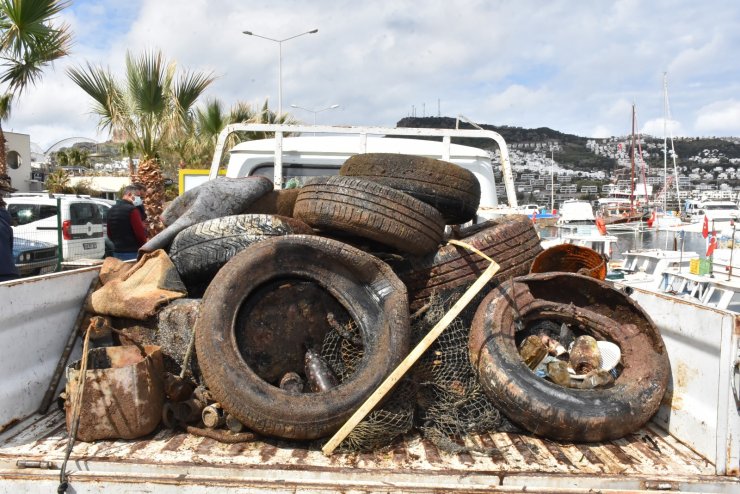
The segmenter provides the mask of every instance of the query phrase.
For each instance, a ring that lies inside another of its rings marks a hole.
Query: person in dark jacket
[[[138,250],[147,240],[147,230],[138,207],[143,201],[141,189],[135,185],[131,185],[124,188],[122,198],[108,211],[107,225],[108,235],[114,246],[114,257],[123,260],[136,259]]]
[[[13,238],[12,219],[6,208],[6,204],[0,195],[0,282],[15,279],[19,277],[19,273],[16,267],[13,252]]]

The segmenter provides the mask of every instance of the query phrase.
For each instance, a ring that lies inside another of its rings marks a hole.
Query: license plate
[[[95,249],[97,246],[97,244],[93,242],[89,243],[83,243],[83,249],[87,250],[91,249]]]

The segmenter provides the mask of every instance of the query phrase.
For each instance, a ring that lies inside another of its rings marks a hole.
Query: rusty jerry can
[[[87,442],[110,438],[131,439],[143,436],[153,431],[160,421],[164,402],[163,361],[160,346],[143,346],[144,356],[137,346],[118,346],[92,349],[88,353],[88,365],[80,410],[80,419],[76,439]],[[65,405],[67,430],[72,431],[72,403],[78,392],[80,368],[81,361],[76,361],[67,368],[66,400]]]

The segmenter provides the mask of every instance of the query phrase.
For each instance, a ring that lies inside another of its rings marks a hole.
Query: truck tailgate
[[[77,443],[67,467],[74,492],[139,492],[176,493],[203,492],[209,488],[219,492],[309,491],[392,492],[474,491],[491,489],[535,492],[584,491],[591,489],[700,491],[705,492],[738,492],[740,484],[737,478],[719,477],[714,474],[714,466],[653,424],[620,440],[590,445],[557,443],[522,434],[506,433],[472,435],[465,439],[470,444],[494,449],[492,455],[445,453],[417,435],[407,436],[386,450],[367,454],[340,454],[325,458],[317,442],[310,445],[273,440],[230,445],[180,432],[163,430],[142,440]],[[63,412],[55,411],[45,416],[27,420],[0,435],[0,492],[53,492],[58,484],[59,470],[67,443]],[[41,468],[20,468],[17,460],[51,462]]]

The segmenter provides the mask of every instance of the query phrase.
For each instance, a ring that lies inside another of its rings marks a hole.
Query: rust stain
[[[731,434],[727,443],[726,453],[727,463],[728,463],[727,468],[726,475],[731,476],[740,477],[740,467],[737,465],[730,465],[729,463],[733,456],[733,445],[737,444],[733,439]]]
[[[694,368],[690,367],[683,362],[679,362],[676,367],[675,376],[676,388],[684,388],[688,386],[698,375],[698,371]]]

